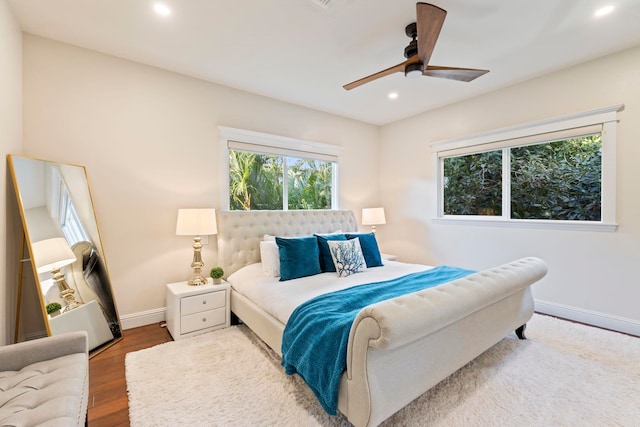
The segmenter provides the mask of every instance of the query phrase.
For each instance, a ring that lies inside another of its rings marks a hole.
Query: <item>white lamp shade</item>
[[[176,230],[176,235],[188,235],[192,236],[211,235],[217,234],[217,229],[215,209],[179,209],[178,214]]]
[[[362,209],[362,225],[375,225],[386,224],[385,214],[384,212],[384,208],[381,207],[377,208],[366,208]]]
[[[76,257],[64,237],[57,237],[36,242],[32,244],[32,253],[33,261],[39,274],[50,272],[55,268],[59,269],[76,261]]]

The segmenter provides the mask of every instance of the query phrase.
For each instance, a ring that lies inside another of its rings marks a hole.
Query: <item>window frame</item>
[[[229,174],[229,151],[234,148],[246,151],[250,150],[257,153],[333,162],[332,171],[331,211],[339,209],[338,185],[338,167],[342,147],[328,144],[246,130],[222,126],[218,126],[220,146],[220,156],[221,160],[220,175],[221,188],[220,195],[220,204],[223,210],[230,210],[229,187],[230,183]],[[283,211],[289,210],[288,205],[287,179],[285,174],[283,185]],[[288,162],[284,161],[283,171],[286,175]]]
[[[616,217],[616,153],[617,113],[623,111],[625,105],[620,104],[587,111],[531,122],[431,144],[436,174],[436,211],[433,219],[434,223],[530,228],[561,229],[614,232],[617,228]],[[549,142],[549,135],[566,133],[576,129],[593,127],[598,125],[602,126],[602,208],[600,221],[547,220],[541,219],[510,219],[510,209],[504,209],[505,205],[510,206],[511,199],[510,188],[510,156],[502,156],[508,161],[503,161],[503,186],[502,197],[503,207],[501,216],[462,215],[444,215],[444,158],[453,154],[460,155],[470,154],[482,151],[507,150],[513,147]]]
[[[72,246],[77,243],[83,241],[90,241],[85,229],[84,229],[67,188],[62,180],[60,183],[61,188],[60,195],[60,206],[59,225],[67,241]]]
[[[50,216],[57,224],[70,246],[80,241],[90,241],[90,240],[76,209],[67,185],[58,167],[51,167],[51,180],[50,184],[51,194],[51,199]]]

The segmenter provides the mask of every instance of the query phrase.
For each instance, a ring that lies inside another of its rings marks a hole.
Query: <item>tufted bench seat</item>
[[[88,397],[88,338],[85,331],[68,333],[6,346],[0,347],[0,426],[78,426],[85,425]]]

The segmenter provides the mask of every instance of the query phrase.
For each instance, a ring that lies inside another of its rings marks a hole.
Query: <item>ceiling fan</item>
[[[417,6],[417,22],[407,25],[405,32],[412,40],[403,52],[407,60],[401,63],[366,77],[344,85],[344,89],[349,90],[382,77],[398,72],[404,72],[406,77],[416,77],[421,75],[469,82],[489,72],[489,70],[463,68],[428,65],[430,59],[447,13],[445,10],[431,4],[419,2]]]

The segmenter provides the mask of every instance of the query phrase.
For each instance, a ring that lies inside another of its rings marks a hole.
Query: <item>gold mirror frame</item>
[[[86,330],[89,336],[90,357],[109,347],[122,339],[122,328],[114,296],[85,167],[78,165],[49,161],[13,155],[7,156],[21,218],[24,234],[21,257],[25,256],[24,249],[28,247],[29,259],[22,259],[19,268],[18,298],[16,311],[15,340],[18,340],[24,263],[30,260],[47,336],[77,330]],[[68,256],[56,266],[54,250],[50,243],[61,243]],[[62,307],[61,313],[47,314],[47,304],[58,302]]]

